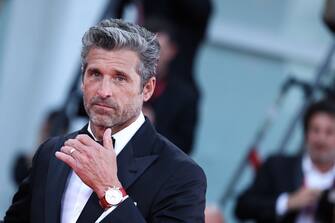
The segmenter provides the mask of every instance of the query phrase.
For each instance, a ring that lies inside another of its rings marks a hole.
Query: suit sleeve
[[[25,179],[24,179],[20,185],[18,190],[14,196],[11,205],[7,211],[4,219],[4,223],[29,223],[30,221],[30,214],[31,192],[31,177],[30,175]]]
[[[276,222],[276,202],[278,195],[273,192],[273,185],[271,173],[271,159],[263,164],[261,168],[257,173],[254,181],[249,188],[245,191],[238,197],[235,209],[235,214],[239,219],[244,220],[253,220],[265,222]]]
[[[44,146],[49,140],[47,141],[41,145],[34,156],[32,163],[32,167],[29,171],[28,175],[23,181],[20,185],[18,190],[15,194],[12,200],[12,204],[11,205],[7,211],[4,219],[4,223],[14,223],[18,222],[23,223],[30,222],[30,213],[31,207],[30,209],[32,197],[33,178],[35,174],[36,170],[35,166],[38,161],[40,156],[40,152]]]
[[[4,223],[27,223],[31,222],[32,216],[32,210],[31,206],[33,202],[33,198],[32,194],[34,189],[36,181],[40,181],[43,180],[43,176],[41,176],[41,170],[43,173],[46,166],[47,166],[48,160],[50,156],[50,149],[51,145],[53,145],[55,141],[49,138],[47,141],[40,145],[35,154],[32,161],[32,166],[27,177],[23,181],[20,185],[18,190],[15,194],[12,200],[12,204],[7,211],[4,218]],[[41,212],[44,210],[37,210]]]
[[[148,218],[145,219],[135,205],[132,199],[128,198],[104,219],[100,223],[106,223],[110,222],[117,223],[127,223],[131,222],[142,223],[148,222],[153,223],[174,223],[178,222],[193,223],[203,223],[204,221],[205,198],[206,188],[206,178],[201,168],[193,164],[182,165],[167,181],[161,189],[156,198],[153,204],[151,212]]]

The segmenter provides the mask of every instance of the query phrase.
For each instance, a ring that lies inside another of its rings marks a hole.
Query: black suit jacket
[[[280,218],[276,215],[275,207],[277,199],[279,195],[285,192],[289,193],[295,191],[303,185],[302,158],[301,156],[294,156],[290,157],[281,155],[271,157],[265,162],[257,173],[255,179],[248,189],[245,191],[238,197],[235,209],[235,214],[239,219],[244,220],[252,219],[259,223],[273,223],[278,222],[285,223],[293,222],[297,214],[296,212],[291,212]]]
[[[129,197],[104,219],[102,223],[111,222],[115,223],[167,222],[204,222],[204,217],[206,182],[205,176],[201,168],[170,142],[156,132],[147,120],[145,122],[117,157],[118,173],[119,180],[128,193]],[[70,170],[68,166],[56,158],[54,154],[62,145],[66,139],[75,137],[79,132],[75,132],[64,137],[58,137],[52,138],[40,146],[33,160],[33,166],[30,174],[21,185],[18,192],[14,196],[12,204],[6,213],[4,221],[9,222],[53,223],[60,222],[61,210],[61,202]],[[98,216],[102,212],[94,192],[88,202],[95,200],[91,206],[86,205],[77,222],[94,222]]]
[[[316,218],[318,223],[334,223],[335,221],[335,185],[333,185],[333,187],[324,191],[323,192],[320,199],[318,207],[316,213]]]

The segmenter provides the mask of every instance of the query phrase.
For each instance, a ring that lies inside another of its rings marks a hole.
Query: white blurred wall
[[[1,155],[2,161],[0,165],[0,213],[1,219],[8,206],[14,190],[10,174],[11,167],[14,156],[19,150],[33,151],[36,147],[36,139],[40,123],[46,112],[62,103],[74,76],[78,68],[82,35],[86,29],[97,21],[107,0],[59,0],[55,1],[37,0],[26,1],[18,0],[11,0],[10,4],[6,27],[6,32],[0,32],[4,39],[0,75],[0,115]]]

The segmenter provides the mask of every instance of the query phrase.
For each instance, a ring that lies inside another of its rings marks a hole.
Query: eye
[[[125,78],[121,76],[117,76],[116,79],[116,80],[121,81],[127,80]]]
[[[127,76],[126,78],[125,74],[121,73],[119,73],[115,75],[114,79],[119,82],[122,82],[127,80]]]
[[[97,72],[92,72],[91,76],[96,77],[100,77],[101,75],[101,73]]]
[[[95,78],[93,79],[99,78],[103,75],[102,74],[98,69],[89,69],[87,72],[87,76],[91,78]]]

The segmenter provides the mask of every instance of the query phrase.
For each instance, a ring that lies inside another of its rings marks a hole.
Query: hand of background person
[[[224,223],[224,219],[222,214],[219,208],[215,205],[210,205],[205,208],[205,223]]]
[[[297,191],[289,195],[287,204],[288,210],[299,210],[315,204],[316,204],[319,198],[320,198],[321,192],[320,190],[312,189],[310,189],[302,187]]]
[[[111,136],[111,129],[107,128],[105,131],[103,137],[103,146],[96,142],[87,135],[78,135],[76,138],[67,140],[61,148],[59,152],[56,152],[56,157],[64,162],[71,167],[84,183],[95,191],[99,198],[103,197],[107,188],[113,186],[120,187],[122,186],[117,177],[117,169],[116,154],[113,148],[113,144]]]

